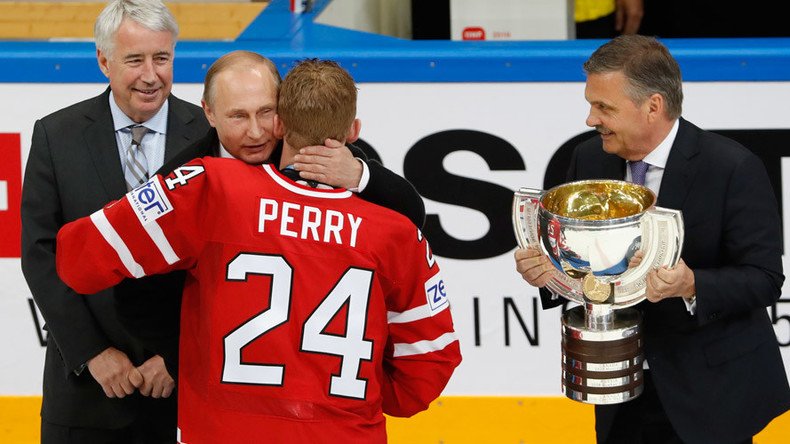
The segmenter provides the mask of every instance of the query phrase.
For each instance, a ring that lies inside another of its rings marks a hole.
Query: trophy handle
[[[522,248],[532,247],[540,249],[540,243],[538,237],[537,217],[540,203],[540,199],[544,191],[538,189],[522,187],[514,193],[512,214],[514,231],[518,244]]]
[[[514,193],[512,214],[514,231],[519,247],[524,248],[537,248],[542,254],[546,255],[545,249],[540,239],[538,224],[538,214],[540,206],[540,200],[545,191],[537,189],[523,187]],[[574,279],[559,270],[555,269],[551,271],[552,279],[547,283],[546,287],[553,295],[562,297],[580,303],[584,303],[582,284],[581,279]]]
[[[659,207],[654,207],[647,211],[643,226],[643,236],[646,234],[655,253],[650,255],[652,260],[646,260],[642,262],[648,262],[650,268],[654,268],[663,266],[674,267],[679,262],[682,250],[684,239],[684,232],[683,217],[681,211]]]
[[[641,249],[645,254],[639,266],[629,270],[620,277],[615,287],[615,307],[619,308],[631,306],[643,300],[646,289],[646,275],[653,269],[665,266],[674,267],[679,262],[684,239],[684,230],[683,219],[681,211],[658,207],[654,207],[646,211],[641,221]]]

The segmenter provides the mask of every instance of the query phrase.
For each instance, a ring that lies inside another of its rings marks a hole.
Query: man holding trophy
[[[630,35],[617,37],[597,49],[583,66],[587,75],[585,97],[591,106],[586,123],[600,134],[578,146],[572,157],[566,184],[543,194],[534,212],[514,208],[514,218],[524,222],[522,247],[515,252],[517,270],[529,284],[540,288],[544,309],[563,304],[563,297],[584,303],[587,310],[582,327],[574,330],[573,320],[563,315],[563,370],[570,361],[593,351],[595,343],[586,340],[614,330],[623,334],[619,341],[602,343],[596,353],[632,357],[628,382],[639,379],[639,391],[614,403],[570,395],[576,379],[563,377],[567,396],[596,404],[596,429],[598,443],[747,443],[774,418],[790,409],[790,390],[773,328],[766,309],[782,295],[782,232],[776,200],[761,160],[738,143],[701,129],[681,118],[682,84],[679,66],[663,44],[650,37]],[[594,221],[575,219],[575,211],[589,211],[589,196],[600,195],[602,187],[606,189],[606,208],[616,207],[624,194],[639,208]],[[612,225],[658,209],[668,222],[654,230],[636,227],[635,235],[624,238],[600,237],[601,231],[612,232]],[[633,312],[641,327],[623,326],[600,329],[594,324],[614,307]],[[575,246],[583,244],[588,254],[576,255]],[[680,257],[670,257],[673,240]],[[623,289],[629,286],[639,289],[629,293]]]

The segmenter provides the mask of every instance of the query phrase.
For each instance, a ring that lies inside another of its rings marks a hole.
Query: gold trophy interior
[[[656,266],[673,265],[677,262],[682,244],[682,218],[679,211],[655,208],[655,195],[644,186],[613,180],[591,180],[564,184],[547,191],[524,188],[515,193],[513,212],[514,227],[520,246],[538,248],[547,256],[557,271],[547,287],[550,291],[580,304],[562,314],[563,391],[570,399],[593,404],[610,404],[628,401],[642,393],[642,368],[641,313],[630,307],[644,299],[647,272]],[[628,268],[629,260],[636,250],[642,250],[644,257],[640,266]]]
[[[607,221],[620,220],[640,215],[655,204],[655,195],[646,187],[619,181],[587,181],[567,184],[553,189],[542,196],[541,203],[546,211],[561,218],[574,219],[582,221]],[[582,286],[585,302],[594,303],[612,303],[614,295],[613,282],[605,277],[597,277],[587,269],[577,269],[569,261],[558,259],[564,273],[573,278],[582,278]]]
[[[556,215],[568,218],[596,221],[618,219],[635,215],[642,213],[655,204],[655,196],[647,187],[620,181],[583,181],[570,183],[552,189],[543,195],[542,204],[547,210]]]

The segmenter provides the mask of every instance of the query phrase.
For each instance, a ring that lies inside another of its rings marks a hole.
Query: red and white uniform
[[[258,442],[321,443],[386,443],[384,413],[406,417],[425,409],[440,394],[461,359],[443,280],[426,241],[406,217],[359,199],[346,190],[320,190],[299,185],[284,178],[269,165],[250,166],[233,159],[204,158],[185,165],[166,178],[156,177],[94,214],[63,226],[57,237],[57,272],[78,293],[89,294],[114,285],[124,278],[188,269],[182,307],[179,388],[179,438],[184,444]]]

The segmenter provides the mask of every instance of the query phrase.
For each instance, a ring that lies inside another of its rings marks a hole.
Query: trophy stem
[[[591,331],[607,331],[611,329],[614,324],[614,310],[612,304],[605,304],[589,302],[585,302],[585,326]]]

